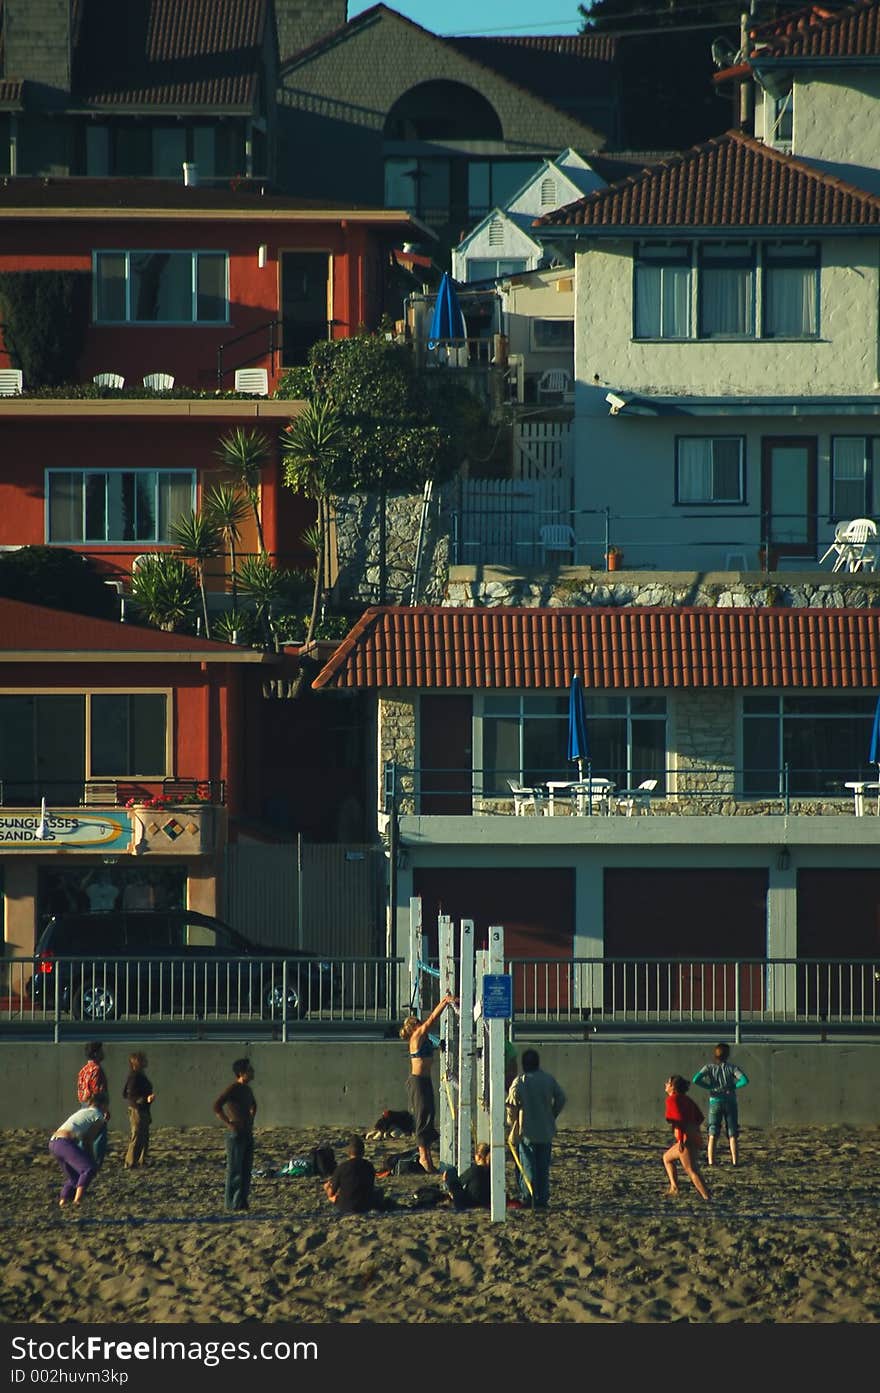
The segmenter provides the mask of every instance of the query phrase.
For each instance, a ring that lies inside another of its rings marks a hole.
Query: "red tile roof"
[[[731,688],[880,688],[880,611],[863,609],[699,608],[505,608],[403,607],[369,609],[311,685],[316,688],[565,690],[576,672],[589,689]]]
[[[846,227],[880,226],[880,197],[865,192],[788,155],[784,155],[739,132],[733,130],[536,220],[532,226],[721,228]]]
[[[0,662],[48,660],[74,654],[77,661],[131,660],[139,658],[172,661],[196,661],[263,662],[266,656],[262,652],[176,633],[168,633],[130,623],[122,623],[0,598]]]
[[[865,0],[838,13],[816,6],[752,30],[753,46],[752,57],[801,58],[854,58],[868,56],[880,56],[880,0]]]

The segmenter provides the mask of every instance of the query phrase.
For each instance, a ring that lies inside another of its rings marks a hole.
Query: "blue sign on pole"
[[[483,979],[482,1014],[484,1019],[510,1019],[512,1015],[512,977],[507,974],[486,974]]]

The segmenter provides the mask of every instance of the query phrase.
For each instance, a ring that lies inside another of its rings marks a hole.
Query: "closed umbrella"
[[[878,769],[878,780],[880,780],[880,697],[878,697],[875,707],[869,751],[869,763],[877,765]],[[878,788],[878,814],[880,814],[880,788]]]
[[[438,290],[430,327],[428,341],[428,348],[433,349],[439,341],[463,340],[467,337],[466,324],[454,283],[448,273],[444,271]]]
[[[571,680],[569,707],[567,759],[577,760],[579,779],[583,779],[583,761],[590,758],[589,749],[584,691],[581,680],[576,673]]]

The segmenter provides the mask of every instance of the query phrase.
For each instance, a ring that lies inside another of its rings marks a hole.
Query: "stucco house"
[[[555,237],[568,234],[575,248],[576,509],[610,508],[614,540],[634,564],[658,569],[813,568],[833,537],[835,522],[875,511],[872,465],[880,406],[877,305],[880,198],[733,130],[717,139],[539,220]]]

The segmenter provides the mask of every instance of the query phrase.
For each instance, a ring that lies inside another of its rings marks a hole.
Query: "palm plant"
[[[222,544],[221,534],[218,528],[205,513],[192,511],[178,517],[169,528],[170,537],[185,557],[195,561],[202,607],[205,637],[210,637],[210,626],[208,614],[205,581],[205,562],[218,554]]]
[[[215,619],[213,627],[213,637],[229,643],[236,643],[248,645],[257,640],[257,627],[254,613],[232,609],[220,613]]]
[[[304,411],[285,427],[281,440],[284,457],[284,478],[287,485],[302,492],[316,501],[318,512],[316,524],[304,538],[315,555],[315,573],[312,606],[306,638],[307,643],[313,639],[317,624],[320,600],[324,585],[324,566],[330,514],[330,496],[339,466],[344,439],[344,427],[338,411],[328,397],[315,397],[309,401]]]
[[[222,483],[212,487],[203,497],[203,510],[212,523],[216,526],[228,549],[230,565],[232,605],[234,611],[237,607],[236,545],[240,540],[240,525],[248,511],[249,501],[237,484]]]
[[[135,605],[149,624],[170,632],[187,626],[197,607],[199,595],[197,581],[189,565],[179,557],[168,553],[156,553],[145,556],[131,574],[131,592]]]
[[[263,535],[259,501],[259,493],[262,468],[270,460],[271,452],[269,439],[259,430],[236,426],[226,436],[222,437],[215,453],[246,495],[252,509],[255,522],[260,552],[266,551]]]
[[[285,607],[289,601],[294,582],[290,572],[275,566],[268,555],[264,553],[243,560],[238,570],[238,584],[241,591],[253,601],[255,613],[265,637],[270,643],[274,641],[273,606]]]

